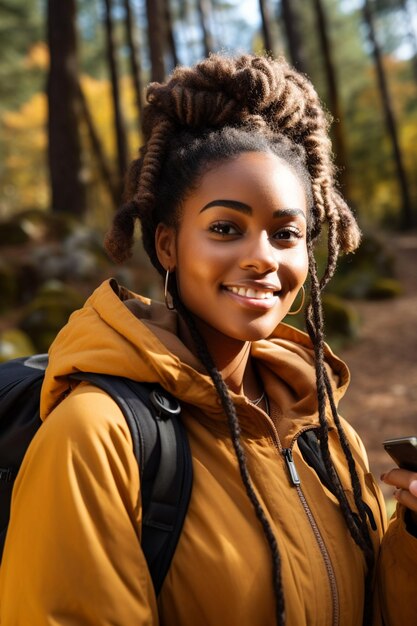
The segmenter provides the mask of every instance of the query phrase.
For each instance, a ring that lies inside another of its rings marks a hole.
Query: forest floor
[[[403,295],[392,300],[354,302],[361,318],[360,337],[355,343],[337,352],[348,364],[351,373],[351,384],[340,406],[341,413],[357,430],[364,442],[370,459],[371,469],[377,478],[393,465],[381,444],[384,439],[417,434],[417,234],[396,235],[388,242],[396,259],[396,276],[403,286]],[[392,489],[381,484],[387,498]]]

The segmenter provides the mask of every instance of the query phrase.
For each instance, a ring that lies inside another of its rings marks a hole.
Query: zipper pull
[[[298,486],[301,482],[298,474],[292,454],[291,448],[284,448],[282,451],[287,466],[291,481],[294,486]]]

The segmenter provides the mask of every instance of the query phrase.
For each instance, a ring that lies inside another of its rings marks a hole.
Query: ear
[[[155,247],[158,259],[165,270],[173,271],[175,268],[177,263],[176,240],[176,233],[173,227],[170,227],[162,223],[159,223],[156,229],[155,236]]]

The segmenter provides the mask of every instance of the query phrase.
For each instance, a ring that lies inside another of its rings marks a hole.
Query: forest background
[[[358,392],[347,409],[358,421],[357,428],[371,448],[371,461],[379,467],[381,431],[389,435],[417,434],[414,404],[417,397],[417,373],[414,355],[417,347],[417,302],[416,275],[409,270],[417,265],[417,161],[417,0],[0,0],[0,361],[45,349],[71,313],[101,280],[113,274],[130,288],[150,296],[160,296],[160,284],[138,245],[131,263],[122,268],[112,266],[102,250],[102,237],[120,200],[125,170],[142,142],[141,124],[145,85],[151,81],[162,81],[177,63],[192,64],[213,51],[283,54],[312,81],[334,121],[332,135],[340,188],[356,213],[365,236],[359,253],[341,261],[339,275],[329,293],[324,296],[330,343],[343,350],[354,365]],[[392,421],[392,411],[404,403],[400,422]],[[404,326],[412,331],[405,339],[397,332]],[[375,369],[375,355],[380,350],[380,369]],[[386,328],[395,317],[398,328]],[[393,391],[387,402],[386,389]],[[384,369],[382,360],[391,357]],[[367,405],[371,393],[374,404]]]

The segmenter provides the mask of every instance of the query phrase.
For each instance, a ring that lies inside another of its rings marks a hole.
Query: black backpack
[[[139,383],[125,378],[107,375],[80,372],[70,376],[75,380],[89,382],[108,393],[117,403],[124,415],[132,436],[134,452],[140,468],[143,513],[142,546],[152,578],[156,594],[160,591],[178,542],[190,499],[192,484],[192,464],[187,435],[180,419],[180,404],[158,385]],[[39,416],[39,399],[48,355],[37,355],[32,357],[12,360],[0,365],[0,560],[3,551],[10,511],[10,504],[13,484],[29,443],[42,423]]]

